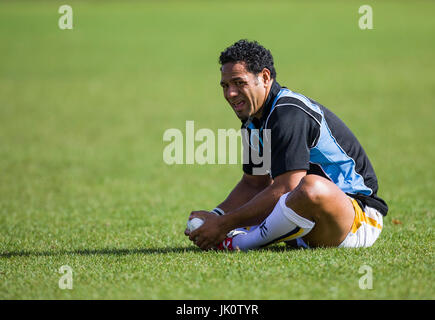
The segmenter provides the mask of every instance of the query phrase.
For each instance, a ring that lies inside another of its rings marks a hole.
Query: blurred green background
[[[434,2],[428,1],[291,1],[74,1],[67,3],[73,8],[73,30],[61,30],[58,26],[60,1],[1,1],[0,9],[0,298],[197,299],[295,299],[433,298],[433,255],[434,161],[435,41]],[[343,119],[359,139],[374,165],[380,184],[379,195],[388,202],[390,209],[381,238],[373,248],[362,250],[342,250],[285,251],[278,246],[273,250],[242,254],[200,252],[182,234],[190,210],[210,209],[223,200],[241,176],[241,165],[168,165],[163,162],[163,132],[170,128],[184,129],[186,120],[194,120],[196,129],[240,128],[240,123],[222,97],[218,59],[220,52],[240,38],[257,40],[274,54],[278,82],[323,104]],[[374,290],[358,289],[358,268],[364,264],[372,265],[375,275]],[[74,290],[59,290],[59,267],[66,264],[74,269]],[[372,5],[374,30],[360,30],[358,8],[364,4]]]

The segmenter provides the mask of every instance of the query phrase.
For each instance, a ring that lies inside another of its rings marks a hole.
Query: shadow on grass
[[[192,247],[175,247],[153,248],[145,248],[123,249],[113,248],[91,249],[66,250],[40,251],[28,251],[24,250],[20,251],[8,251],[0,253],[0,258],[23,257],[55,256],[70,255],[113,255],[118,256],[144,254],[142,255],[161,254],[179,253],[196,252],[198,253],[205,252],[196,247],[190,246]],[[297,250],[290,247],[282,246],[273,246],[262,250],[277,252],[281,252],[293,250]],[[235,253],[235,251],[231,251],[230,253]]]
[[[73,255],[113,255],[120,256],[125,255],[146,254],[144,255],[157,254],[182,253],[195,251],[199,252],[202,251],[198,248],[192,247],[166,247],[164,248],[145,248],[123,249],[113,248],[91,249],[66,250],[40,251],[25,251],[27,250],[19,251],[9,251],[0,253],[0,258],[20,257],[33,256],[50,256]]]

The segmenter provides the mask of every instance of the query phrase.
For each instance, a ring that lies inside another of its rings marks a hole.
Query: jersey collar
[[[264,104],[261,118],[261,122],[264,123],[266,120],[271,110],[274,101],[277,96],[282,88],[276,80],[274,80],[271,88]]]

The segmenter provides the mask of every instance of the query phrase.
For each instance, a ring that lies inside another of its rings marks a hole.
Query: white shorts
[[[383,217],[381,213],[375,209],[367,206],[363,210],[355,199],[351,198],[355,213],[355,216],[351,230],[348,234],[344,240],[338,247],[345,248],[349,248],[368,247],[372,246],[379,236],[382,230],[383,224]]]
[[[337,246],[341,248],[349,248],[368,247],[372,246],[379,236],[382,230],[383,224],[383,217],[381,213],[375,209],[367,206],[363,210],[355,199],[348,197],[352,202],[353,208],[354,206],[355,216],[351,230],[346,237],[343,242]],[[300,248],[310,248],[304,241],[302,238],[296,238],[296,246]]]

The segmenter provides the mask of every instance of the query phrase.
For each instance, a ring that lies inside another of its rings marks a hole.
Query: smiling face
[[[262,108],[269,92],[271,83],[270,72],[266,67],[263,71],[256,75],[246,70],[244,62],[228,62],[221,67],[221,81],[220,83],[223,89],[223,93],[225,98],[231,106],[239,119],[245,121],[251,116],[260,117]]]

